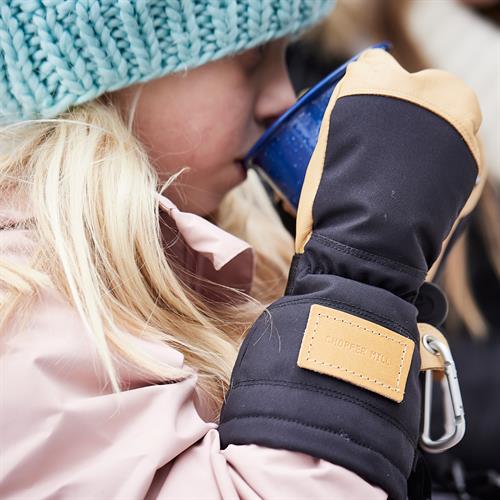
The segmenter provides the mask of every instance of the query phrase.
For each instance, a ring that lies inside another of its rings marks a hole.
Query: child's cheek
[[[211,121],[206,123],[200,134],[202,138],[203,149],[211,163],[227,163],[243,157],[248,146],[249,112],[245,108],[238,106],[230,113],[219,113],[218,117],[214,117]]]

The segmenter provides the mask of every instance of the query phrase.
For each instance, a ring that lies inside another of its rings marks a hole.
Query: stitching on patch
[[[397,393],[401,392],[401,389],[399,388],[403,363],[408,349],[405,343],[395,339],[393,339],[382,333],[359,325],[335,316],[331,316],[327,314],[317,313],[317,317],[308,348],[306,361],[311,361],[316,364],[332,367],[341,371],[352,374],[358,377],[381,386]],[[361,373],[341,367],[341,366],[330,363],[326,363],[311,357],[311,348],[319,325],[320,317],[324,317],[345,323],[374,334],[380,336],[397,343],[403,346],[403,351],[401,356],[397,379],[396,383],[396,387],[386,384],[378,380],[366,376]]]

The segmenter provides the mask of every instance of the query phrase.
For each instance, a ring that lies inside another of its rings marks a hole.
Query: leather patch
[[[413,341],[384,327],[348,313],[320,305],[315,304],[311,306],[307,325],[304,334],[297,363],[300,367],[338,378],[398,402],[403,400],[405,388],[414,348]]]

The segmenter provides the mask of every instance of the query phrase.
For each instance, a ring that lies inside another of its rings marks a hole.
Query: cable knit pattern
[[[289,34],[296,34],[325,15],[335,0],[10,0],[0,3],[0,124],[7,124],[26,119],[54,117],[71,106],[91,100],[106,92],[197,66]]]

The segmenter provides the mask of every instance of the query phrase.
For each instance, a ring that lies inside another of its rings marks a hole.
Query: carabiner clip
[[[425,348],[434,355],[438,355],[442,357],[444,364],[444,376],[441,381],[444,399],[445,432],[440,438],[435,440],[430,437],[430,427],[432,404],[432,395],[433,375],[434,369],[426,370],[425,377],[424,404],[423,429],[420,442],[421,448],[430,453],[440,453],[458,444],[463,437],[465,432],[465,418],[461,394],[454,361],[449,348],[446,344],[427,333],[423,338],[422,342]]]

